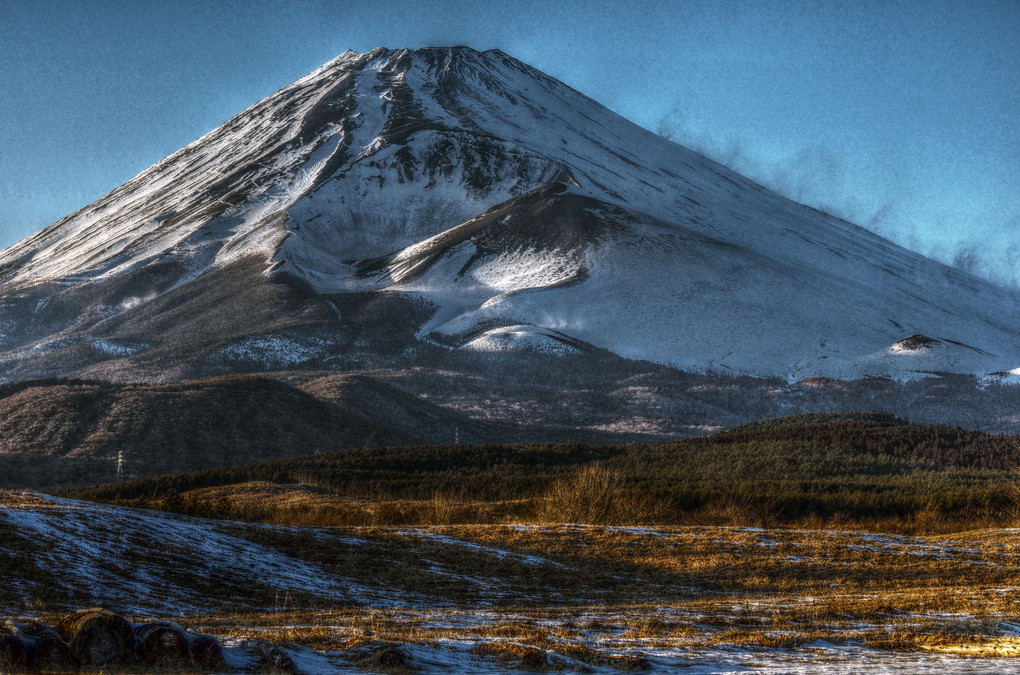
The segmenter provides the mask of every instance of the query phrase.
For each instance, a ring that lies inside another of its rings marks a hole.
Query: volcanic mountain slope
[[[787,200],[683,147],[646,132],[565,85],[498,51],[432,48],[345,54],[264,100],[81,211],[0,253],[0,357],[11,380],[66,373],[148,379],[299,367],[349,370],[365,363],[410,363],[445,349],[542,351],[566,355],[595,349],[690,370],[787,377],[893,375],[927,372],[988,373],[1020,366],[1020,295],[919,256],[849,223]]]

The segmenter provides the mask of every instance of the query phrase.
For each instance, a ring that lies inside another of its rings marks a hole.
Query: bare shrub
[[[725,495],[711,499],[703,505],[701,509],[689,519],[693,524],[716,526],[720,525],[729,526],[740,526],[769,527],[774,525],[781,520],[780,515],[772,505],[765,503],[760,503],[748,497],[739,495]]]
[[[1011,502],[1007,514],[1015,527],[1020,527],[1020,465],[1012,470],[1013,477],[1010,482]]]
[[[1010,502],[1007,508],[1007,517],[1012,521],[1015,526],[1020,526],[1020,437],[1015,436],[1010,439],[1011,453],[1010,461],[1007,473],[1007,480],[1009,487]]]
[[[1013,464],[1006,473],[1006,479],[1008,487],[1008,500],[1005,510],[1005,516],[1010,525],[1020,528],[1020,464]]]
[[[616,512],[614,520],[622,524],[645,525],[660,525],[678,523],[680,518],[680,513],[671,501],[653,495],[632,493],[628,492],[616,501]]]
[[[459,501],[455,496],[449,493],[445,493],[438,491],[434,492],[424,515],[426,524],[433,525],[446,525],[454,523],[458,514],[457,502]]]
[[[242,494],[233,497],[229,500],[230,506],[229,515],[230,519],[248,522],[264,522],[270,520],[276,509],[255,494]]]
[[[929,503],[922,508],[914,513],[908,521],[914,526],[914,531],[919,534],[934,534],[942,532],[946,529],[947,515],[937,504]]]
[[[546,494],[541,513],[542,518],[547,521],[595,524],[605,524],[617,513],[619,502],[623,494],[624,479],[620,472],[606,467],[599,462],[581,468],[568,477],[554,482]]]
[[[372,511],[372,525],[379,526],[396,526],[405,524],[408,519],[408,515],[399,503],[392,501],[380,501]]]

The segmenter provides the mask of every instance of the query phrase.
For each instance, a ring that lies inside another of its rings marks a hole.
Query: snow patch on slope
[[[350,278],[356,262],[382,255],[422,241],[500,202],[548,180],[561,169],[549,161],[496,141],[484,153],[500,156],[502,163],[493,169],[485,192],[471,188],[470,167],[485,161],[480,149],[461,135],[428,131],[417,133],[412,144],[382,148],[368,161],[358,162],[343,173],[342,180],[331,180],[288,209],[287,229],[293,234],[283,242],[274,259],[286,270],[299,274],[322,292],[348,291],[361,285]],[[429,170],[430,164],[448,156],[449,160]]]
[[[327,340],[316,338],[298,338],[279,335],[259,335],[248,337],[223,347],[213,354],[213,359],[254,361],[260,363],[267,369],[286,367],[301,364],[321,357],[330,344]]]
[[[562,355],[579,353],[581,351],[569,343],[574,341],[563,334],[534,326],[514,325],[489,330],[465,343],[461,348],[473,351],[488,352],[512,352],[521,351]]]
[[[105,354],[116,357],[124,357],[131,356],[145,349],[145,345],[133,345],[105,339],[99,339],[92,342],[92,347]]]
[[[57,578],[73,592],[88,595],[101,594],[91,600],[127,613],[204,611],[203,596],[173,580],[178,567],[168,561],[191,560],[189,574],[206,576],[230,584],[268,584],[294,592],[308,592],[340,602],[357,600],[364,590],[349,579],[334,577],[308,562],[225,532],[224,523],[176,516],[163,513],[129,509],[52,498],[52,506],[0,507],[0,523],[10,526],[42,548],[36,563],[42,569],[58,572]],[[147,565],[144,557],[150,548],[164,551]],[[30,589],[23,587],[20,592],[30,595]],[[124,564],[135,559],[135,565]]]

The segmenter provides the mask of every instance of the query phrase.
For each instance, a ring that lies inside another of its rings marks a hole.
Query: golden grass
[[[48,505],[54,503],[43,495],[33,492],[17,490],[10,490],[0,489],[0,506],[7,506],[24,507]]]
[[[934,536],[910,537],[837,530],[759,529],[699,526],[644,528],[566,525],[475,524],[420,527],[273,528],[221,522],[209,525],[351,581],[369,594],[362,606],[356,597],[346,607],[263,580],[243,597],[256,611],[237,611],[237,585],[195,587],[208,597],[208,612],[179,620],[188,628],[225,637],[269,640],[347,654],[350,660],[366,659],[386,645],[464,642],[475,646],[474,655],[513,667],[553,670],[587,667],[641,668],[640,650],[664,648],[688,653],[728,646],[750,649],[804,648],[820,641],[838,645],[852,642],[883,650],[993,656],[1017,655],[1019,638],[1008,635],[1002,623],[1020,621],[1020,531],[979,530]],[[53,572],[34,567],[43,550],[21,532],[0,530],[0,544],[9,554],[4,563],[10,578],[30,579],[49,589],[23,611],[38,617],[80,600],[60,589]],[[139,540],[138,559],[117,564],[151,566],[176,553],[172,541],[155,551]],[[188,569],[174,582],[189,589]],[[0,598],[9,608],[15,599],[0,592]]]
[[[545,651],[536,647],[516,642],[500,641],[482,642],[471,649],[472,653],[495,660],[499,664],[506,668],[520,669],[532,671],[564,670],[564,666],[554,661],[550,661]]]
[[[961,511],[950,513],[932,507],[902,516],[852,518],[844,514],[788,518],[737,499],[715,499],[698,508],[682,512],[648,497],[638,497],[620,492],[620,476],[596,464],[552,485],[548,493],[528,498],[493,501],[467,500],[454,493],[437,492],[427,499],[366,498],[338,495],[329,490],[308,484],[281,484],[259,481],[192,490],[181,495],[230,519],[305,527],[332,527],[481,525],[527,523],[546,525],[567,522],[626,525],[655,525],[725,527],[779,527],[798,530],[820,530],[833,529],[908,535],[952,534],[972,530],[1020,526],[1020,510],[1014,518],[983,512]]]
[[[283,485],[261,481],[192,490],[181,496],[185,499],[192,499],[223,512],[229,519],[308,527],[417,526],[460,524],[487,524],[519,520],[520,516],[535,510],[531,499],[484,502],[463,500],[452,494],[438,492],[428,499],[375,499],[341,496],[313,485]]]
[[[877,537],[849,532],[680,528],[651,531],[598,527],[448,526],[417,531],[367,527],[347,532],[377,545],[378,549],[363,546],[338,563],[363,584],[432,592],[453,606],[446,609],[381,608],[307,609],[195,618],[201,630],[292,641],[317,649],[347,650],[366,641],[426,644],[444,640],[473,641],[479,654],[519,667],[553,670],[563,666],[550,657],[539,667],[530,650],[544,651],[592,665],[627,668],[610,651],[656,647],[693,650],[724,646],[773,649],[800,647],[822,641],[838,645],[852,641],[883,650],[1011,656],[1018,641],[1003,635],[1002,621],[1016,621],[1020,613],[1020,538],[1015,531],[975,531],[964,536],[919,538]],[[487,579],[496,596],[436,580],[426,568],[436,563],[455,576],[472,574]],[[551,564],[534,564],[452,544],[448,540],[473,543],[515,555],[541,557]],[[480,614],[475,608],[484,599],[493,608]],[[326,550],[319,553],[326,559],[339,552]]]

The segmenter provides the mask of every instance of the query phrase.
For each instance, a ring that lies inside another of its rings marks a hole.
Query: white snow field
[[[499,51],[446,48],[346,53],[268,97],[93,204],[0,253],[0,280],[13,289],[49,280],[71,285],[97,281],[158,262],[175,261],[188,267],[178,284],[245,256],[260,255],[268,272],[289,272],[321,292],[364,290],[413,292],[435,303],[435,316],[422,329],[420,337],[474,350],[561,349],[544,338],[559,334],[634,359],[645,359],[694,371],[760,375],[913,378],[936,372],[1007,373],[1020,364],[1020,295],[905,250],[859,227],[781,197],[704,157],[640,128],[582,94]],[[895,344],[916,334],[934,341],[914,349],[896,349]],[[549,183],[561,183],[561,193],[542,192]],[[496,206],[500,219],[481,215]]]

